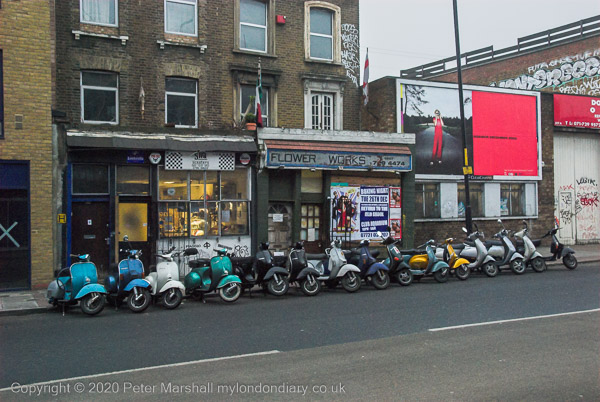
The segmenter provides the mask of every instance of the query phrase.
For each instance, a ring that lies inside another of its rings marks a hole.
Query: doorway
[[[268,239],[271,251],[278,251],[287,252],[291,244],[291,229],[292,225],[291,216],[292,206],[288,203],[270,203],[268,211]]]
[[[152,244],[148,241],[149,227],[149,221],[148,217],[149,209],[147,202],[124,202],[120,200],[117,207],[117,235],[119,250],[125,250],[130,248],[130,244],[133,249],[142,251],[140,258],[147,272],[149,272],[149,267],[153,260],[152,255]],[[127,256],[123,253],[119,253],[119,260]],[[129,242],[124,241],[124,235],[128,236]]]
[[[300,240],[304,240],[305,249],[307,253],[321,253],[322,247],[321,235],[322,207],[320,204],[301,204],[301,219]]]
[[[109,204],[105,202],[73,202],[72,206],[71,227],[71,254],[89,254],[91,261],[96,265],[99,276],[104,276],[108,274],[110,258]]]

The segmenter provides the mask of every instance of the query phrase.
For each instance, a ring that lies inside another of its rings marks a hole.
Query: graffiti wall
[[[489,84],[496,87],[530,90],[542,90],[559,93],[568,94],[596,96],[600,95],[600,48],[551,60],[543,61],[528,67],[526,72],[519,76]]]
[[[342,49],[341,50],[341,60],[346,70],[346,74],[357,87],[360,85],[358,81],[360,72],[359,49],[359,32],[354,24],[342,24],[341,29],[342,33],[341,40]]]
[[[598,189],[598,181],[587,177],[580,177],[576,182],[575,205],[575,213],[577,228],[577,238],[583,240],[594,240],[600,238],[600,217]]]

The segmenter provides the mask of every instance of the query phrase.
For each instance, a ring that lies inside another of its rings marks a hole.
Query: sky
[[[363,72],[366,50],[369,49],[369,82],[384,76],[399,76],[400,71],[456,55],[454,29],[453,0],[360,0],[360,70],[362,83]],[[457,0],[459,21],[460,47],[461,53],[486,47],[493,45],[495,50],[516,45],[518,38],[578,21],[590,17],[600,15],[600,0]]]

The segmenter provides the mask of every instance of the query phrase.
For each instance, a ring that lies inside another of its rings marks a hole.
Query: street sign
[[[58,223],[65,224],[67,223],[66,214],[58,214]]]

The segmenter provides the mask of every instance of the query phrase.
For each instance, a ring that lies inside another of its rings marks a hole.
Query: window
[[[300,240],[307,241],[315,241],[320,239],[320,206],[317,204],[301,204],[301,221]]]
[[[80,21],[84,23],[109,26],[118,26],[117,0],[80,0]]]
[[[159,229],[161,237],[199,237],[208,236],[249,235],[249,188],[248,169],[238,168],[234,171],[219,172],[215,171],[178,171],[166,170],[160,166],[159,173]]]
[[[0,49],[0,139],[5,137],[4,136],[4,112],[3,83],[3,56],[2,49]]]
[[[240,0],[240,49],[263,52],[267,52],[267,8],[266,4],[260,1],[252,0]]]
[[[165,102],[166,106],[165,115],[165,123],[176,127],[185,128],[193,128],[197,127],[197,80],[175,78],[166,78]]]
[[[501,199],[500,208],[501,216],[525,216],[525,185],[522,183],[501,183],[500,194]]]
[[[147,166],[117,166],[117,194],[140,195],[150,195],[150,172]]]
[[[74,164],[72,167],[72,194],[109,194],[109,174],[107,165],[79,164]]]
[[[243,118],[248,107],[251,103],[251,96],[253,101],[256,95],[256,85],[245,85],[241,84],[240,87],[240,93],[241,117]],[[269,124],[269,88],[263,87],[262,90],[261,111],[263,120],[263,126],[268,128]],[[249,109],[249,113],[255,113],[254,101]]]
[[[165,0],[165,32],[170,33],[191,36],[197,36],[197,0]]]
[[[313,93],[311,101],[311,129],[330,130],[334,129],[334,96],[331,94],[325,94]]]
[[[469,183],[469,187],[471,211],[471,217],[481,217],[485,216],[484,203],[484,187],[482,183]],[[458,183],[458,217],[465,217],[465,206],[466,200],[465,191],[465,187],[464,183]]]
[[[90,72],[81,72],[81,109],[82,123],[99,124],[105,123],[112,124],[118,124],[118,76],[116,73],[100,72]]]
[[[305,38],[306,42],[305,50],[307,59],[338,62],[341,62],[341,56],[340,49],[341,45],[340,24],[340,8],[332,4],[325,3],[321,1],[309,1],[305,3],[305,30],[306,34]]]
[[[416,219],[431,218],[440,218],[440,188],[439,184],[416,183],[415,198],[416,212],[415,217]]]

